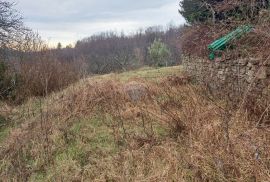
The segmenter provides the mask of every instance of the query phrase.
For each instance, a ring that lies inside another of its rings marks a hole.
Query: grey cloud
[[[177,24],[184,23],[184,19],[178,14],[178,0],[108,0],[17,0],[17,6],[25,18],[26,24],[35,30],[38,30],[44,38],[53,37],[53,42],[60,41],[74,41],[84,36],[89,36],[92,34],[100,31],[113,30],[122,31],[120,30],[129,31],[143,27],[156,24],[165,25],[172,20]]]

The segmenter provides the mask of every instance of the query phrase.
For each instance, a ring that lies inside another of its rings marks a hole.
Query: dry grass
[[[270,136],[268,127],[258,128],[255,123],[248,120],[247,113],[241,110],[236,110],[228,112],[223,108],[223,100],[211,100],[203,95],[201,89],[189,83],[187,78],[179,72],[176,76],[169,76],[169,68],[162,70],[162,75],[165,71],[169,77],[163,77],[154,71],[159,81],[130,76],[130,78],[123,80],[123,74],[129,75],[125,73],[113,77],[85,79],[61,92],[53,94],[45,99],[33,99],[19,107],[10,109],[9,118],[14,124],[9,134],[4,140],[0,149],[1,165],[1,178],[12,181],[268,181],[270,177]]]

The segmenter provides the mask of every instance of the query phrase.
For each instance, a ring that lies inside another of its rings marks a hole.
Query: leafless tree
[[[180,53],[178,43],[178,38],[181,33],[182,27],[176,27],[171,25],[167,27],[156,26],[150,27],[144,30],[140,28],[138,31],[131,35],[118,34],[114,32],[107,32],[92,36],[78,41],[74,49],[64,50],[66,49],[57,50],[62,60],[66,60],[71,57],[81,57],[83,56],[89,65],[90,69],[89,71],[93,73],[106,73],[116,71],[122,71],[139,67],[145,65],[151,66],[153,64],[148,55],[148,47],[152,44],[155,39],[160,39],[169,47],[172,52],[171,60],[169,60],[171,66],[172,65],[180,62]],[[63,57],[63,53],[66,55]],[[73,56],[72,55],[73,50]]]
[[[22,17],[18,12],[18,11],[14,9],[15,3],[6,1],[0,0],[0,46],[3,48],[13,44],[14,41],[27,30],[24,26],[23,24]]]

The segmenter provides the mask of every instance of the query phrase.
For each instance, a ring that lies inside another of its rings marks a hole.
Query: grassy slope
[[[18,107],[10,109],[0,109],[0,114],[6,118],[0,122],[10,123],[1,127],[0,134],[1,140],[0,157],[1,161],[0,170],[0,178],[12,181],[257,181],[268,181],[270,168],[269,161],[270,152],[269,142],[270,136],[269,131],[258,128],[247,119],[247,113],[232,113],[231,117],[224,113],[220,100],[216,101],[205,99],[196,86],[176,82],[167,76],[178,76],[176,80],[181,80],[181,66],[156,69],[146,68],[134,71],[92,77],[83,80],[58,93],[53,94],[43,99],[33,98],[26,103]],[[147,95],[143,99],[135,102],[128,98],[125,89],[132,82],[137,88],[143,87]],[[254,158],[258,151],[259,159]],[[227,129],[228,120],[230,121]]]
[[[97,110],[96,113],[82,115],[69,118],[69,125],[65,130],[64,138],[62,133],[57,130],[50,135],[50,137],[57,148],[51,155],[54,165],[50,165],[45,169],[40,170],[40,167],[46,163],[41,155],[33,156],[25,154],[23,157],[28,167],[32,168],[36,172],[32,172],[28,177],[30,181],[44,181],[56,179],[76,180],[83,169],[91,171],[92,175],[85,175],[91,179],[97,179],[104,180],[107,174],[100,176],[99,175],[107,164],[109,168],[108,171],[113,170],[113,156],[119,155],[119,152],[125,150],[126,142],[123,138],[116,142],[113,129],[107,124],[112,118],[107,114]],[[160,68],[144,68],[137,70],[116,74],[114,73],[106,75],[90,77],[73,85],[61,92],[53,94],[44,99],[32,98],[26,103],[12,110],[12,114],[9,115],[9,122],[13,124],[3,126],[0,131],[0,140],[3,146],[8,139],[9,131],[13,131],[11,135],[21,129],[23,125],[33,123],[33,122],[42,125],[41,115],[46,115],[41,112],[47,112],[53,103],[55,111],[61,106],[54,102],[61,97],[67,97],[75,91],[83,92],[83,88],[86,83],[98,83],[115,81],[124,84],[132,80],[140,79],[157,82],[164,78],[181,74],[181,66],[174,67]],[[152,125],[155,137],[163,137],[168,135],[168,129],[157,122]],[[125,124],[126,132],[135,133],[145,135],[145,129],[134,123]],[[38,136],[33,136],[33,143],[39,143]],[[51,122],[56,122],[62,118],[53,117]],[[12,173],[10,176],[15,176],[14,179],[21,179]],[[92,162],[97,163],[93,169],[91,165]],[[40,152],[43,146],[36,146]],[[123,131],[118,130],[120,138]],[[3,164],[11,162],[4,159]],[[2,170],[9,166],[2,165]],[[56,111],[55,114],[61,114]],[[42,131],[36,131],[43,134]],[[29,132],[31,137],[31,131],[26,131]]]
[[[133,71],[124,72],[119,74],[116,74],[114,73],[101,76],[97,76],[93,78],[95,80],[113,79],[117,80],[120,79],[120,81],[125,82],[131,79],[140,78],[142,78],[148,80],[159,80],[160,78],[164,78],[168,76],[179,75],[182,69],[180,66],[173,66],[175,67],[171,67],[157,68],[155,69],[150,67],[146,67]]]

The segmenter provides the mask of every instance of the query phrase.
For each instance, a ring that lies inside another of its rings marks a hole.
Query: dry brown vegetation
[[[220,89],[212,89],[194,84],[192,78],[184,74],[178,66],[158,69],[149,69],[78,79],[82,76],[84,64],[72,63],[71,48],[62,50],[48,50],[36,34],[29,34],[30,37],[23,37],[24,44],[18,43],[18,55],[19,70],[14,69],[19,83],[10,93],[11,100],[22,104],[15,106],[0,102],[0,180],[5,181],[192,181],[269,181],[270,177],[270,126],[269,101],[270,95],[269,86],[258,95],[252,91],[257,87],[251,83],[248,89],[239,94],[231,90],[226,84]],[[92,67],[95,73],[106,73],[112,71],[129,69],[135,55],[133,47],[123,51],[124,42],[134,45],[133,39],[127,37],[123,40],[113,36],[103,42],[104,34],[99,37],[93,37],[78,43],[82,50],[94,57],[99,46],[106,48],[109,39],[111,45],[118,41],[118,57],[111,56],[111,46],[106,51],[106,56],[99,59],[105,61],[100,65],[95,60],[97,68]],[[250,19],[245,22],[220,22],[216,24],[201,24],[188,27],[182,38],[181,46],[184,52],[193,56],[206,57],[208,53],[206,45],[243,23],[250,23]],[[262,11],[254,32],[234,44],[239,47],[235,51],[225,52],[226,58],[245,57],[253,57],[266,58],[269,51],[269,12]],[[180,30],[172,29],[167,32],[175,52],[178,56],[174,38]],[[146,52],[136,47],[136,57],[147,60]],[[154,39],[157,33],[150,29],[147,35]],[[8,78],[15,75],[4,69],[3,74],[9,74]],[[141,39],[143,46],[147,45],[145,39]],[[103,55],[105,50],[99,49],[99,54]],[[88,48],[93,49],[92,55],[88,53]],[[110,61],[114,57],[117,65]],[[165,33],[159,32],[162,36],[166,37]],[[59,51],[60,55],[53,55]],[[82,60],[87,59],[81,55]]]
[[[269,32],[270,18],[270,14],[268,10],[261,10],[258,16],[250,18],[244,17],[241,17],[245,20],[237,20],[232,18],[219,21],[214,24],[212,23],[200,23],[189,26],[186,27],[184,32],[181,37],[181,46],[182,50],[186,55],[190,55],[208,59],[209,51],[207,47],[210,44],[215,40],[224,36],[234,30],[241,25],[251,25],[255,28],[252,32],[231,43],[227,50],[223,51],[223,59],[229,60],[239,58],[254,58],[267,59],[269,55],[270,49],[270,37]],[[218,4],[219,6],[226,8],[228,4],[221,3],[223,4]],[[221,11],[217,7],[217,12]]]
[[[10,114],[5,114],[12,124],[9,134],[2,138],[1,157],[1,178],[17,181],[268,181],[270,177],[270,148],[269,144],[270,138],[269,129],[266,125],[258,127],[256,120],[250,120],[246,111],[239,105],[233,108],[228,104],[224,98],[208,98],[205,90],[190,83],[190,79],[181,73],[176,76],[158,78],[157,82],[142,78],[131,78],[126,81],[120,80],[124,75],[85,79],[61,92],[50,96],[44,99],[34,99],[23,105],[12,109],[4,109]],[[1,115],[5,112],[1,110]]]
[[[59,91],[63,89],[72,83],[79,80],[83,75],[82,69],[78,69],[78,65],[77,67],[76,64],[81,64],[81,62],[73,63],[66,62],[62,62],[50,57],[50,55],[40,57],[34,61],[29,63],[21,63],[21,67],[19,73],[19,78],[20,82],[17,89],[15,95],[16,95],[15,102],[22,101],[31,97],[38,96],[45,96],[55,91]]]

